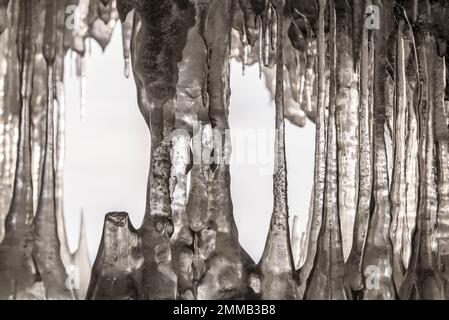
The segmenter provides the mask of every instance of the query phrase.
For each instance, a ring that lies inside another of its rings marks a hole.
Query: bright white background
[[[138,109],[134,81],[124,77],[120,26],[116,27],[110,44],[104,53],[96,43],[92,42],[91,53],[87,61],[86,122],[80,123],[80,87],[74,71],[66,70],[67,116],[65,178],[65,215],[71,249],[76,249],[79,225],[79,214],[82,207],[85,214],[90,255],[93,263],[101,236],[104,214],[113,211],[125,211],[129,213],[134,226],[139,227],[143,218],[149,158],[149,132]],[[257,263],[263,251],[273,205],[272,177],[268,168],[272,167],[273,160],[274,136],[261,144],[266,150],[256,150],[256,146],[250,147],[249,152],[260,152],[272,162],[259,164],[231,163],[232,191],[235,219],[239,230],[240,242]],[[258,66],[247,68],[243,77],[241,64],[233,61],[231,73],[231,97],[230,124],[233,131],[249,129],[265,132],[266,138],[274,127],[274,110],[264,80],[260,80]],[[287,120],[286,127],[290,216],[299,215],[302,229],[306,228],[313,175],[314,128],[309,122],[305,128],[294,127]]]

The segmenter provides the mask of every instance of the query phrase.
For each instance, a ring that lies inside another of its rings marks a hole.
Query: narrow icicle
[[[413,236],[412,245],[413,249],[411,259],[400,294],[401,299],[429,300],[444,299],[444,289],[443,280],[437,264],[437,259],[434,246],[436,226],[437,202],[438,198],[435,171],[435,146],[434,127],[435,105],[442,102],[444,97],[444,90],[440,90],[444,83],[444,60],[436,55],[436,41],[429,31],[420,33],[422,43],[419,49],[419,56],[421,68],[421,73],[420,77],[423,84],[423,90],[422,101],[419,107],[420,141],[420,148],[419,152],[420,162],[419,170],[420,176],[420,185],[418,201],[418,212],[415,232]]]
[[[326,140],[325,115],[326,104],[326,76],[325,72],[326,56],[325,27],[325,12],[327,0],[319,0],[319,7],[318,34],[317,36],[318,78],[318,99],[317,110],[315,119],[316,129],[315,145],[314,188],[313,215],[312,214],[309,232],[307,256],[304,265],[301,270],[300,275],[300,279],[299,298],[303,297],[308,280],[314,264],[317,248],[317,242],[320,231],[323,218],[323,199],[324,191],[326,148],[325,144]]]
[[[254,298],[255,292],[250,289],[250,275],[254,275],[254,263],[238,242],[238,234],[233,215],[233,206],[231,196],[231,184],[230,167],[231,147],[229,133],[229,102],[230,90],[229,86],[230,78],[230,54],[229,49],[232,14],[231,1],[213,0],[210,3],[208,22],[205,37],[209,54],[208,59],[207,90],[209,98],[208,117],[213,130],[214,148],[214,168],[209,186],[208,217],[209,218],[207,228],[201,232],[200,241],[196,244],[201,251],[208,269],[198,286],[197,295],[199,299],[233,299]]]
[[[54,85],[55,81],[54,64],[56,56],[57,24],[57,19],[58,3],[52,0],[45,0],[45,24],[43,44],[43,54],[47,63],[48,75],[48,86],[46,116],[46,136],[41,189],[40,192],[34,225],[34,240],[33,257],[37,264],[39,275],[44,283],[47,299],[73,299],[73,294],[66,286],[67,275],[63,264],[60,257],[60,247],[59,236],[57,230],[55,187],[54,146]]]
[[[359,119],[359,157],[358,161],[359,177],[359,189],[357,207],[357,212],[355,218],[352,247],[351,252],[346,263],[349,281],[353,291],[360,295],[364,285],[362,267],[362,260],[368,229],[370,214],[373,175],[372,174],[372,113],[369,102],[370,88],[369,80],[370,62],[369,55],[370,47],[369,34],[367,29],[362,26],[362,40],[360,52],[360,88]],[[364,5],[368,4],[370,0],[365,0]],[[354,30],[361,26],[353,25]],[[359,21],[359,23],[364,23],[364,21]],[[354,59],[358,58],[354,55]]]
[[[33,190],[32,185],[30,131],[30,102],[32,91],[32,86],[35,48],[34,43],[34,24],[37,7],[37,1],[21,0],[19,4],[17,43],[17,51],[20,74],[20,98],[21,106],[20,111],[19,142],[17,150],[17,158],[12,201],[5,222],[5,236],[3,241],[0,245],[0,299],[10,299],[45,298],[42,283],[38,283],[39,277],[32,255],[34,237],[33,232]]]
[[[134,11],[133,11],[128,14],[128,15],[124,23],[122,23],[122,38],[123,44],[124,66],[124,73],[126,78],[130,77],[131,65],[130,67],[131,61],[131,43],[132,33],[134,21]]]
[[[357,202],[358,176],[357,163],[358,165],[358,105],[359,101],[353,99],[353,92],[352,87],[354,82],[357,83],[357,78],[353,70],[353,60],[357,60],[357,57],[353,57],[352,44],[351,38],[352,24],[351,10],[347,0],[334,0],[336,11],[336,31],[337,35],[336,48],[337,54],[336,63],[336,99],[335,104],[336,113],[335,118],[337,126],[336,132],[337,136],[338,174],[338,202],[343,244],[343,250],[345,261],[349,255],[352,243],[352,234],[356,212]]]
[[[336,8],[334,0],[330,0],[329,6],[330,24],[330,30],[329,34],[330,42],[330,70],[329,109],[327,135],[326,171],[323,216],[323,221],[318,239],[315,263],[310,275],[305,294],[305,298],[309,300],[350,300],[352,296],[349,284],[346,280],[343,252],[343,246],[341,233],[339,209],[338,203],[339,199],[338,194],[338,172],[340,169],[337,154],[337,127],[336,116],[337,94],[337,44]],[[338,68],[345,67],[339,64]]]
[[[390,206],[388,196],[389,187],[385,135],[385,129],[386,79],[386,51],[389,28],[387,22],[391,17],[392,10],[390,2],[385,0],[376,0],[372,2],[380,9],[380,28],[373,30],[374,58],[374,70],[373,97],[374,101],[373,156],[373,190],[374,210],[371,216],[362,264],[362,270],[365,277],[365,288],[363,296],[364,300],[391,299],[396,299],[396,292],[392,277],[392,262],[393,256],[392,247],[389,235],[390,223]]]
[[[285,131],[284,108],[284,72],[283,63],[284,59],[283,44],[283,16],[285,5],[285,0],[273,0],[271,2],[274,7],[277,22],[276,31],[276,95],[275,99],[276,109],[276,122],[275,127],[276,131],[275,144],[275,165],[273,179],[274,207],[264,251],[261,259],[258,265],[260,269],[261,277],[261,299],[296,299],[296,281],[294,273],[295,269],[291,250],[288,219],[287,184],[287,171],[285,149]]]

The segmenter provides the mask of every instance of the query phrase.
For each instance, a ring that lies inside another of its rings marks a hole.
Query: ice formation
[[[11,0],[0,0],[0,110],[1,114],[0,255],[0,299],[426,299],[449,299],[449,150],[447,62],[449,33],[447,22],[449,7],[444,1],[422,0]],[[139,107],[151,133],[151,153],[145,216],[142,227],[134,228],[126,212],[112,212],[105,217],[102,239],[91,274],[83,222],[77,252],[69,253],[65,231],[63,208],[63,179],[65,119],[64,75],[66,54],[74,54],[81,85],[80,117],[85,118],[85,56],[90,38],[98,42],[104,50],[119,18],[122,23],[124,75],[134,74]],[[275,165],[273,176],[273,211],[263,255],[256,264],[239,244],[231,197],[229,160],[232,148],[229,137],[230,59],[237,59],[244,66],[258,63],[275,104]],[[288,213],[285,119],[298,126],[316,126],[314,177],[307,234],[298,234],[298,219],[290,230]],[[70,275],[74,267],[79,275],[75,282]]]

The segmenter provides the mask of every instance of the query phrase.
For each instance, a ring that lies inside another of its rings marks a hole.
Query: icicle
[[[318,64],[317,68],[318,72],[318,97],[317,110],[315,120],[316,126],[315,149],[314,189],[313,214],[312,214],[309,232],[307,256],[304,264],[301,270],[300,278],[299,297],[303,297],[306,286],[313,267],[317,250],[317,246],[318,236],[321,228],[323,217],[323,199],[324,191],[326,148],[325,144],[326,138],[325,118],[326,98],[326,76],[325,71],[326,53],[325,30],[325,11],[327,0],[319,0],[319,11],[318,34],[317,42],[318,54]]]
[[[347,300],[352,298],[352,295],[349,284],[346,279],[345,273],[343,251],[339,214],[338,197],[338,172],[340,169],[337,154],[337,124],[336,120],[337,90],[338,86],[336,65],[337,61],[337,33],[335,3],[331,0],[329,8],[330,14],[330,68],[329,109],[327,135],[326,171],[323,216],[323,221],[318,239],[315,264],[311,272],[305,295],[306,299],[312,300],[323,299],[328,299]],[[346,66],[340,64],[338,68],[343,68]],[[341,69],[337,72],[341,73]]]
[[[372,185],[372,122],[369,98],[370,93],[369,78],[370,62],[369,57],[370,45],[368,32],[367,28],[363,28],[360,61],[360,88],[359,119],[359,160],[358,164],[359,174],[359,189],[357,207],[354,226],[352,248],[346,264],[347,266],[348,278],[353,291],[359,294],[363,288],[362,260],[368,228],[370,212]],[[353,28],[357,29],[359,26],[354,25]],[[355,55],[353,59],[359,59]]]
[[[336,102],[337,141],[338,147],[337,151],[338,157],[338,202],[342,236],[344,258],[347,259],[351,250],[352,240],[357,203],[358,175],[357,167],[358,161],[358,105],[359,101],[353,100],[352,87],[357,82],[357,78],[353,70],[353,60],[358,59],[352,56],[352,44],[350,32],[351,20],[351,8],[346,0],[334,0],[336,9],[337,29],[337,36],[336,49],[338,53],[338,62],[336,80],[337,91]]]
[[[436,236],[437,193],[434,152],[435,147],[434,140],[434,121],[435,103],[440,105],[444,95],[444,82],[443,78],[444,72],[444,60],[436,55],[436,46],[435,39],[427,32],[422,32],[423,41],[419,51],[420,64],[422,68],[421,80],[423,84],[423,93],[419,116],[420,132],[420,149],[419,154],[420,164],[419,168],[420,178],[419,203],[416,229],[413,238],[413,250],[409,267],[400,293],[401,299],[422,299],[427,300],[444,299],[444,289],[443,280],[437,264],[435,248]]]
[[[238,242],[238,234],[233,215],[233,209],[230,186],[230,170],[229,165],[231,153],[231,146],[228,134],[229,124],[228,120],[229,108],[230,81],[229,62],[229,41],[230,17],[232,10],[230,1],[212,0],[210,5],[207,30],[205,37],[209,51],[207,82],[207,92],[210,97],[208,115],[214,134],[214,160],[215,168],[212,174],[208,192],[210,196],[208,203],[208,213],[209,219],[207,229],[201,233],[198,247],[205,253],[206,263],[209,267],[199,285],[197,294],[199,299],[235,299],[250,298],[257,294],[258,285],[252,286],[249,279],[254,279],[258,283],[258,276],[253,273],[254,263]],[[215,243],[215,249],[211,252],[208,246]]]
[[[0,25],[0,124],[1,128],[0,135],[0,213],[0,243],[3,239],[4,230],[4,220],[7,213],[11,194],[8,176],[10,171],[9,166],[9,126],[10,114],[7,102],[8,86],[9,88],[8,79],[8,69],[11,69],[11,63],[14,63],[9,59],[12,49],[9,48],[11,28],[12,29],[10,20],[7,15],[7,13],[11,13],[12,10],[6,10],[9,9],[5,6],[0,8],[0,24],[4,23],[4,29],[2,34]],[[4,18],[2,15],[1,10],[5,10]],[[5,4],[0,2],[0,6]]]
[[[126,22],[122,23],[122,38],[123,44],[124,66],[124,73],[126,78],[129,78],[131,69],[130,65],[131,63],[131,43],[132,33],[134,21],[134,10],[127,15]]]
[[[79,80],[80,92],[80,120],[83,124],[84,123],[86,119],[86,60],[85,56],[78,54],[76,56],[76,60],[77,76]]]
[[[108,5],[103,8],[104,13],[101,17],[97,15],[102,13],[100,12],[89,11],[90,16],[89,19],[89,28],[88,32],[91,37],[96,40],[96,41],[102,48],[104,51],[111,39],[114,28],[118,19],[118,13],[116,9],[116,0],[111,0]],[[99,0],[94,1],[98,3]]]
[[[389,186],[387,160],[384,130],[385,126],[385,96],[386,66],[385,62],[386,56],[386,40],[388,36],[388,30],[386,27],[386,22],[390,17],[392,4],[387,1],[381,0],[377,0],[372,3],[379,8],[381,20],[380,25],[380,29],[373,30],[374,44],[376,50],[374,50],[374,81],[373,86],[374,112],[373,145],[373,189],[374,211],[371,216],[370,221],[362,264],[363,268],[363,274],[367,277],[363,299],[367,300],[380,299],[396,299],[396,292],[392,277],[392,265],[391,263],[393,256],[391,244],[389,236],[390,220],[390,206],[388,196]]]
[[[61,5],[58,14],[58,26],[56,38],[56,55],[54,68],[55,70],[55,96],[57,104],[56,112],[55,153],[55,180],[56,214],[57,226],[60,243],[61,258],[67,272],[70,272],[69,268],[71,264],[70,250],[69,249],[64,216],[64,181],[63,177],[64,173],[65,149],[65,113],[66,109],[65,98],[64,77],[65,69],[65,58],[66,50],[64,47],[64,36],[66,27],[65,6]]]
[[[7,20],[8,22],[7,15],[9,0],[0,0],[0,35],[4,32],[7,26]]]
[[[51,0],[45,0],[45,23],[43,45],[43,54],[47,63],[48,73],[48,83],[46,117],[46,137],[42,179],[42,185],[40,193],[34,226],[35,245],[33,251],[33,257],[36,262],[39,274],[46,288],[46,297],[49,299],[73,299],[73,294],[66,286],[66,276],[65,268],[60,258],[60,249],[59,236],[57,232],[55,191],[54,152],[54,85],[55,81],[54,68],[56,53],[58,7],[58,3]]]
[[[261,299],[296,299],[296,294],[295,271],[290,242],[288,216],[287,191],[287,173],[285,149],[285,131],[284,108],[284,72],[283,63],[284,59],[283,42],[283,16],[285,5],[284,0],[273,0],[271,2],[274,7],[277,22],[276,31],[276,92],[275,97],[276,113],[275,130],[276,128],[275,145],[275,165],[273,179],[274,207],[264,251],[261,259],[258,265],[261,275]]]

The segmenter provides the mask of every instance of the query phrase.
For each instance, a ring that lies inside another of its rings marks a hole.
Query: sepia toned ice
[[[160,299],[200,300],[217,299],[337,299],[342,300],[449,299],[449,94],[447,69],[449,32],[447,3],[427,0],[167,0],[0,0],[0,299],[48,299],[133,300]],[[149,129],[151,146],[145,210],[142,226],[135,228],[126,212],[107,212],[97,255],[92,267],[88,255],[86,227],[82,212],[77,251],[69,251],[64,214],[64,180],[66,105],[64,76],[69,67],[64,61],[73,60],[80,83],[80,120],[90,118],[85,102],[90,41],[96,41],[104,51],[117,24],[122,23],[124,77],[134,76],[139,110]],[[230,102],[230,61],[234,59],[244,67],[257,64],[274,106],[274,132],[273,205],[268,229],[253,221],[253,230],[267,235],[261,261],[253,261],[240,243],[232,203],[230,161],[232,153],[229,118]],[[287,182],[304,179],[287,173],[286,120],[298,127],[313,126],[315,130],[314,174],[308,222],[295,217],[291,228]],[[301,223],[307,223],[306,233],[302,233]]]

